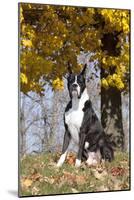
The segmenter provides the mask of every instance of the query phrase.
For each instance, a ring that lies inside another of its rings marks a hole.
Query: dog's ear
[[[82,73],[80,74],[85,76],[87,65],[88,64],[85,64],[81,72]]]

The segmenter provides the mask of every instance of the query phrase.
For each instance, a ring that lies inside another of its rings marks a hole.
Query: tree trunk
[[[26,154],[26,139],[25,124],[24,113],[21,112],[20,123],[20,141],[19,139],[20,143],[20,151],[21,157],[24,156],[25,152]]]
[[[120,150],[124,150],[124,135],[123,124],[122,119],[123,121],[122,114],[122,108],[121,93],[118,89],[111,87],[108,89],[101,88],[101,118],[102,124],[106,133],[106,134],[110,135],[113,142],[115,143],[116,147],[122,149]],[[108,56],[111,56],[116,57],[120,56],[121,50],[121,46],[117,48],[117,45],[119,41],[119,36],[121,32],[115,31],[111,32],[113,33],[109,33],[103,34],[103,36],[101,40],[102,44],[102,51],[105,51]],[[109,73],[111,75],[116,72],[115,71],[116,67],[112,65],[108,72],[102,67],[101,70],[101,79],[104,78],[106,78]]]
[[[121,96],[121,92],[115,88],[111,88],[107,89],[101,88],[101,119],[103,127],[107,135],[111,136],[111,140],[112,140],[118,149],[124,150],[124,135],[122,119],[122,107]]]

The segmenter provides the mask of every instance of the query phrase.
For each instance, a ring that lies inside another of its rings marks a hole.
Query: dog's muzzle
[[[72,86],[73,91],[74,90],[77,90],[78,86],[75,82]]]
[[[72,86],[72,96],[76,97],[77,96],[78,98],[79,95],[78,86],[75,82]]]

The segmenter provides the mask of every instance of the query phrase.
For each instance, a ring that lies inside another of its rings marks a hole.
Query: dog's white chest
[[[81,98],[81,99],[75,101],[74,99],[72,102],[72,108],[70,109],[66,112],[65,113],[65,122],[67,125],[70,133],[74,142],[78,144],[79,142],[79,136],[80,128],[82,124],[84,116],[84,114],[83,110],[85,102],[89,99],[89,97],[87,93],[87,92],[86,88],[85,90]]]
[[[65,114],[65,121],[68,126],[68,128],[73,140],[74,140],[74,142],[78,144],[79,142],[79,133],[80,129],[83,119],[83,115],[84,115],[83,111],[79,109],[78,110],[74,110],[73,108],[71,109],[67,112]]]

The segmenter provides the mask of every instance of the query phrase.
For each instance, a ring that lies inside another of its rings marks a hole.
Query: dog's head
[[[86,68],[86,64],[85,64],[83,69],[80,74],[76,75],[74,74],[70,71],[68,76],[67,81],[69,93],[71,100],[73,97],[77,98],[81,98],[81,96],[86,86],[85,77]]]

